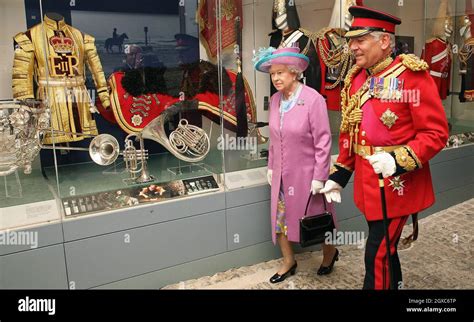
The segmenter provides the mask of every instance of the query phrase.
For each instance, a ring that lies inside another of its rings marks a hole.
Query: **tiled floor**
[[[405,288],[410,289],[474,289],[474,199],[467,201],[420,220],[420,232],[418,240],[407,248],[400,247],[399,255],[402,266]],[[327,276],[319,276],[315,273],[322,260],[322,251],[308,252],[297,255],[298,266],[297,274],[278,284],[272,284],[268,282],[269,277],[275,273],[279,266],[279,260],[274,260],[245,267],[236,268],[210,276],[182,282],[164,287],[164,289],[360,289],[363,283],[364,271],[363,257],[364,249],[349,245],[338,246],[341,252],[340,259],[336,264],[333,273]],[[402,238],[410,234],[412,230],[411,225],[404,228]]]

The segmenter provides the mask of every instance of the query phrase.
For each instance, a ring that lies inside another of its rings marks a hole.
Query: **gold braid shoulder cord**
[[[319,49],[319,54],[325,65],[329,68],[340,69],[340,73],[335,83],[325,86],[325,89],[333,89],[339,85],[346,74],[346,73],[352,66],[352,59],[351,54],[347,47],[346,48],[345,42],[340,46],[334,49],[327,48],[324,44],[324,40],[326,40],[326,34],[331,31],[332,31],[342,38],[343,29],[324,28],[319,31],[315,33],[305,29],[301,28],[299,29],[309,38],[313,41],[315,48]]]
[[[357,91],[354,95],[350,96],[350,90],[355,76],[362,70],[358,65],[352,67],[352,68],[347,75],[344,82],[344,87],[341,93],[342,117],[341,125],[340,129],[341,133],[349,133],[350,137],[349,148],[349,155],[351,155],[352,149],[352,145],[354,141],[354,135],[356,142],[359,129],[360,122],[361,124],[363,112],[361,108],[361,97],[367,92],[372,76],[368,77],[362,86]],[[379,73],[388,67],[394,60],[390,57],[387,57],[370,69],[372,75]]]
[[[351,154],[352,148],[352,143],[355,135],[356,142],[359,129],[359,125],[362,120],[361,97],[367,92],[372,76],[369,76],[364,83],[354,95],[350,96],[350,91],[354,78],[362,69],[356,65],[352,67],[345,79],[344,83],[345,83],[343,90],[341,92],[342,118],[340,130],[341,133],[350,133],[350,138],[349,155]],[[399,55],[402,65],[408,69],[416,72],[419,71],[424,71],[428,69],[428,64],[423,60],[412,54],[404,54]],[[383,71],[392,64],[393,60],[394,59],[389,56],[384,59],[369,69],[370,75],[375,75]]]
[[[361,97],[367,90],[370,82],[370,78],[368,78],[358,91],[354,95],[350,96],[350,91],[354,77],[360,72],[361,68],[356,65],[349,71],[345,79],[344,83],[344,87],[341,93],[342,118],[340,130],[341,133],[348,133],[349,131],[350,136],[349,155],[351,155],[353,138],[355,130],[358,134],[358,128],[359,124],[362,120],[362,110],[360,106]]]

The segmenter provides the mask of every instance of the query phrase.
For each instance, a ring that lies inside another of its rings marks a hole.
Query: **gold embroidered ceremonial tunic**
[[[111,106],[106,81],[94,42],[94,38],[66,24],[64,20],[56,21],[45,16],[43,22],[34,26],[25,32],[19,33],[14,37],[15,49],[12,86],[14,98],[19,99],[36,98],[42,100],[51,110],[51,123],[53,130],[58,132],[48,133],[43,140],[43,144],[70,142],[83,140],[83,136],[63,132],[81,133],[94,135],[98,134],[96,124],[89,109],[94,103],[85,85],[85,65],[87,64],[92,74],[98,95],[104,107]],[[34,88],[34,82],[37,86],[36,94]]]

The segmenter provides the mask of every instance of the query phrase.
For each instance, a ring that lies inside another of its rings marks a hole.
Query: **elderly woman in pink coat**
[[[330,163],[331,136],[325,99],[315,90],[305,85],[300,81],[303,71],[308,67],[309,59],[304,55],[299,53],[299,48],[295,47],[276,49],[271,47],[267,49],[261,49],[254,59],[256,69],[262,72],[270,73],[272,83],[278,91],[271,98],[269,119],[270,133],[270,138],[268,168],[268,180],[271,187],[271,218],[273,242],[278,241],[283,257],[283,261],[279,270],[270,279],[271,284],[284,281],[289,275],[295,274],[297,265],[292,248],[291,242],[299,242],[299,219],[304,215],[306,204],[311,192],[314,196],[323,188],[324,182],[328,179]],[[319,276],[331,273],[335,261],[338,260],[339,252],[334,246],[324,244],[323,249],[323,261],[318,271]],[[324,200],[322,195],[312,197],[308,214],[324,213]],[[334,212],[328,204],[328,211]]]

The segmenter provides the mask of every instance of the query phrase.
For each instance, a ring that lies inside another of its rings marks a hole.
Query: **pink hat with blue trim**
[[[293,66],[297,69],[302,72],[308,67],[309,63],[309,58],[303,54],[300,53],[300,49],[297,47],[289,47],[278,49],[271,47],[268,48],[261,48],[258,53],[255,54],[253,61],[256,62],[254,66],[256,70],[263,72],[268,73],[271,66],[278,64],[284,65]]]

